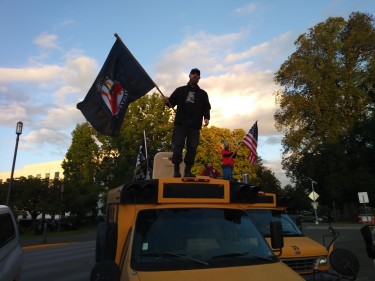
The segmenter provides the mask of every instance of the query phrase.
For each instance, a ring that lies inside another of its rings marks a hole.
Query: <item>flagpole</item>
[[[231,159],[235,153],[236,151],[237,153],[237,151],[242,144],[242,140],[239,145],[238,143],[237,146],[233,153],[230,157]]]
[[[149,179],[149,164],[148,157],[147,146],[147,142],[145,133],[145,129],[143,132],[143,136],[145,145],[145,149],[146,165],[146,179]]]
[[[165,96],[161,91],[157,85],[156,88],[162,96],[163,98],[167,98]],[[172,107],[172,109],[176,114],[176,111],[172,106],[169,101],[169,98],[168,100],[168,104],[171,109]]]

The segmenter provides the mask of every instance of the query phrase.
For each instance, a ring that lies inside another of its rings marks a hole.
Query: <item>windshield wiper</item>
[[[170,252],[159,252],[161,253],[156,253],[144,254],[144,256],[152,256],[169,257],[173,257],[185,259],[190,261],[194,261],[194,262],[208,266],[210,264],[208,263],[203,261],[188,257],[182,254]]]
[[[232,252],[234,253],[230,253],[219,255],[217,255],[210,258],[214,259],[230,257],[251,256],[249,257],[256,258],[267,261],[272,261],[272,259],[271,258],[263,257],[255,255],[253,255],[248,252]]]

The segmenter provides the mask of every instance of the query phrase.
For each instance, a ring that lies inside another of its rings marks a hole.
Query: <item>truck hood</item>
[[[282,250],[282,255],[278,257],[281,259],[290,258],[309,257],[324,256],[328,255],[327,249],[322,245],[315,241],[307,237],[303,236],[301,237],[284,237],[284,246]],[[271,245],[270,239],[266,238],[269,245]]]
[[[239,281],[250,281],[248,280],[267,281],[275,280],[279,281],[304,280],[303,278],[288,267],[288,266],[281,262],[274,263],[263,265],[257,265],[233,267],[217,268],[204,269],[188,270],[148,272],[137,272],[137,278],[131,280],[148,281],[162,280],[165,281],[174,281],[178,280],[185,281],[205,281],[209,280],[222,281],[230,281],[234,280]]]

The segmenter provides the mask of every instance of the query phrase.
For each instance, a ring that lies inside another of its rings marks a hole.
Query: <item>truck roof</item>
[[[283,207],[285,200],[281,200],[276,194],[260,192],[258,187],[248,183],[237,182],[219,179],[214,179],[204,176],[199,176],[194,178],[164,178],[131,182],[127,183],[109,191],[107,199],[107,203],[126,204],[157,204],[180,203],[228,203],[255,204],[258,206],[269,208]]]

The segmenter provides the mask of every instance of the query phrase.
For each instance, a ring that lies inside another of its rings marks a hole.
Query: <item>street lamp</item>
[[[309,178],[311,181],[312,188],[312,192],[313,198],[312,198],[315,205],[315,203],[317,198],[315,198],[316,194],[314,188],[314,183],[316,184],[318,183],[313,180],[314,179]],[[318,224],[319,224],[318,220],[317,211],[316,205],[312,206],[314,207],[315,217],[315,223]]]
[[[16,133],[17,135],[15,149],[14,153],[13,162],[9,184],[8,192],[6,201],[6,205],[10,206],[9,205],[10,195],[11,193],[12,183],[14,172],[15,165],[17,153],[18,148],[19,136],[22,134],[23,124],[20,120],[17,124],[16,129]]]

